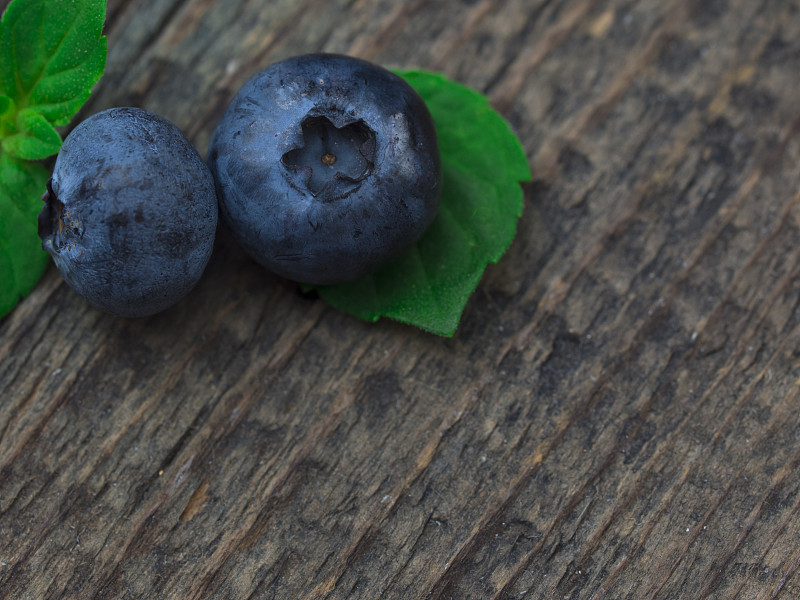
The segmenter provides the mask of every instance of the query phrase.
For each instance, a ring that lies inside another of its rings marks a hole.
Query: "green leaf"
[[[45,192],[48,173],[40,164],[21,161],[0,153],[0,212],[3,216],[0,220],[0,316],[4,315],[14,307],[21,297],[28,294],[38,282],[48,262],[49,255],[41,249],[41,242],[37,233],[37,215],[41,208],[40,196]]]
[[[101,35],[105,14],[105,0],[13,0],[4,13],[0,30],[0,92],[15,101],[18,108],[34,108],[55,126],[65,125],[89,97],[92,87],[102,75],[107,51],[106,38]]]
[[[531,174],[523,149],[503,118],[490,108],[486,97],[438,74],[422,71],[397,72],[412,85],[426,102],[436,124],[443,165],[443,197],[435,220],[418,244],[402,257],[372,275],[353,282],[316,288],[321,297],[333,306],[362,319],[374,321],[383,315],[443,336],[453,336],[468,299],[480,280],[487,264],[497,262],[512,242],[523,205],[523,194],[518,182],[530,180]]]
[[[17,158],[28,160],[37,160],[46,158],[58,152],[61,145],[61,139],[58,133],[48,121],[37,110],[28,108],[19,112],[17,118],[17,133],[2,139],[2,147],[3,151]]]
[[[48,261],[48,255],[42,250],[37,230],[37,215],[41,208],[40,196],[45,192],[48,173],[41,165],[25,161],[42,159],[58,152],[61,142],[55,126],[66,125],[90,95],[91,89],[103,73],[108,45],[102,31],[105,14],[105,0],[11,0],[0,21],[0,181],[0,317],[4,316],[38,281]]]
[[[7,96],[0,94],[0,120],[8,120],[12,116],[15,111],[15,105],[13,101]]]

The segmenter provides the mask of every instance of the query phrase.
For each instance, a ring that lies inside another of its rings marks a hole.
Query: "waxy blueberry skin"
[[[244,249],[259,262],[280,276],[309,284],[330,284],[355,279],[374,271],[415,244],[434,219],[441,195],[441,167],[435,127],[424,101],[402,78],[379,66],[355,58],[332,54],[310,54],[287,59],[269,66],[249,80],[236,95],[212,136],[208,161],[216,181],[222,217]]]
[[[211,254],[217,225],[218,208],[212,175],[200,156],[176,126],[158,115],[137,108],[115,108],[97,114],[80,123],[65,140],[57,158],[39,222],[39,235],[66,282],[93,305],[105,311],[125,317],[142,317],[160,312],[183,298],[200,278]]]

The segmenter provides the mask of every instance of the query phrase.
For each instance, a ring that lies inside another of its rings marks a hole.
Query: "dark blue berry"
[[[374,271],[415,244],[434,219],[441,195],[441,170],[437,138],[431,116],[422,99],[402,78],[379,66],[344,55],[312,54],[291,58],[269,66],[246,83],[233,100],[214,133],[209,149],[209,163],[217,184],[221,214],[240,244],[252,257],[280,276],[310,284],[328,284],[355,279]]]
[[[160,116],[135,108],[115,108],[94,115],[77,126],[66,139],[57,158],[39,222],[39,232],[43,245],[70,286],[95,306],[108,312],[127,317],[147,316],[167,308],[183,298],[199,279],[211,255],[217,222],[217,204],[212,175],[197,152],[176,126]]]

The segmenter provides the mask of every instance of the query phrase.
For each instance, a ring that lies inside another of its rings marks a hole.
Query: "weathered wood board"
[[[442,339],[393,322],[361,323],[262,271],[222,233],[204,279],[185,301],[161,315],[141,320],[116,319],[90,308],[50,269],[39,287],[0,323],[0,599],[81,598],[415,598],[725,599],[800,598],[800,134],[800,3],[796,0],[539,0],[389,1],[108,0],[108,70],[81,116],[115,105],[141,106],[174,120],[205,154],[211,133],[235,90],[254,72],[279,58],[311,51],[341,51],[393,66],[432,68],[486,93],[520,136],[533,170],[517,238],[502,262],[488,269],[453,339]]]

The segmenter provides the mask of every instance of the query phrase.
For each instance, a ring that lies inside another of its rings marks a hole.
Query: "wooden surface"
[[[176,122],[204,154],[212,131],[236,89],[257,70],[288,55],[321,50],[351,53],[386,65],[435,69],[486,93],[520,135],[534,171],[516,241],[502,261],[488,270],[453,339],[438,338],[395,323],[362,324],[264,272],[222,235],[204,279],[187,299],[164,314],[143,320],[124,320],[98,313],[68,289],[52,267],[32,295],[0,323],[0,599],[227,598],[731,599],[800,598],[800,134],[800,3],[796,0],[536,0],[406,1],[108,0],[108,71],[81,117],[114,105],[141,105]]]

